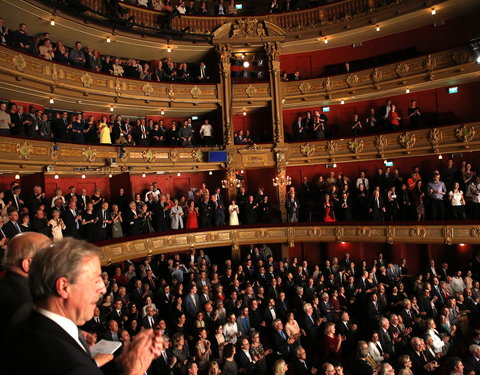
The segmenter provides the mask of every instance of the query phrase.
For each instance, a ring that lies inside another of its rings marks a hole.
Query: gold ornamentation
[[[30,157],[33,151],[33,147],[25,141],[21,142],[23,143],[17,143],[16,146],[16,151],[18,158],[23,159],[30,159]]]
[[[14,68],[18,71],[23,72],[27,64],[25,59],[23,55],[19,54],[15,54],[13,57],[13,64]]]
[[[247,95],[249,98],[254,96],[257,92],[257,89],[252,85],[248,85],[245,89],[245,91]]]
[[[468,51],[464,49],[456,49],[452,54],[452,60],[458,65],[464,64],[468,62],[470,57],[470,55]]]
[[[197,86],[193,86],[191,90],[190,89],[190,93],[193,99],[198,99],[198,98],[201,94],[202,93],[201,89]]]
[[[203,153],[200,149],[196,148],[197,149],[193,149],[191,153],[192,159],[196,162],[203,162]]]
[[[476,227],[472,227],[470,233],[472,237],[479,238],[480,236],[480,226],[474,226]]]
[[[121,96],[122,92],[122,84],[119,78],[120,77],[116,77],[114,88],[117,95],[117,97]]]
[[[307,230],[307,236],[310,237],[321,237],[322,233],[322,232],[320,228],[312,227]]]
[[[404,134],[399,136],[398,139],[398,141],[401,146],[401,147],[409,149],[413,147],[414,146],[416,141],[416,137],[414,133],[410,133],[406,132]]]
[[[177,241],[178,240],[174,237],[168,236],[165,240],[166,245],[170,247],[172,247],[176,245]]]
[[[382,73],[380,69],[376,68],[374,68],[374,70],[370,73],[370,77],[372,84],[375,89],[380,89],[380,83],[382,79]]]
[[[147,82],[143,85],[142,86],[142,91],[143,91],[145,96],[149,96],[153,93],[154,89],[150,83],[148,82]]]
[[[168,92],[167,93],[171,102],[173,102],[175,99],[175,91],[172,85],[170,85],[168,89]]]
[[[56,85],[58,81],[59,73],[58,75],[57,65],[54,63],[52,67],[52,79],[55,85]]]
[[[432,57],[429,53],[429,55],[427,55],[425,60],[423,63],[424,68],[426,73],[429,80],[434,80],[434,76],[433,72],[436,66],[436,58]]]
[[[232,39],[243,38],[251,38],[266,37],[266,30],[262,22],[260,22],[255,18],[245,18],[243,19],[237,19],[236,23],[232,23],[231,37]]]
[[[169,152],[169,157],[170,161],[174,164],[177,162],[179,155],[178,151],[175,149],[171,149]]]
[[[427,136],[428,140],[430,143],[432,147],[434,152],[437,153],[439,152],[439,148],[440,142],[442,138],[442,132],[437,128],[433,128],[428,131]]]
[[[442,231],[443,235],[445,243],[445,244],[450,245],[452,244],[454,236],[454,230],[452,227],[448,226],[447,226],[442,229]]]
[[[359,79],[357,75],[355,74],[349,74],[345,79],[346,82],[349,87],[352,88],[357,86]]]
[[[142,158],[148,163],[154,162],[157,156],[157,153],[153,150],[150,147],[142,152]]]
[[[386,137],[382,135],[379,135],[375,137],[374,142],[373,142],[376,149],[379,157],[382,158],[384,157],[384,153],[388,143],[388,141]]]
[[[88,162],[92,162],[95,160],[96,156],[96,150],[89,146],[86,148],[82,148],[82,155]]]
[[[306,143],[300,147],[300,151],[303,156],[305,157],[309,157],[313,155],[315,150],[315,145],[314,145]]]
[[[227,154],[227,166],[231,165],[233,161],[233,153],[230,151],[228,151]]]
[[[360,237],[370,237],[371,235],[371,229],[368,227],[363,226],[361,227],[357,227],[356,231],[356,235]]]
[[[264,43],[265,52],[266,51],[270,61],[279,61],[280,55],[281,50],[280,45],[278,42],[271,42],[267,43]]]
[[[52,160],[57,160],[60,154],[60,150],[59,146],[55,143],[52,143],[50,147],[47,149],[48,154]]]
[[[409,230],[409,233],[410,237],[421,238],[425,238],[427,233],[425,228],[424,227],[416,226],[415,227],[411,227]]]
[[[323,87],[326,93],[326,97],[329,99],[331,99],[332,95],[331,93],[332,91],[333,83],[329,76],[324,80],[323,85]]]
[[[341,242],[343,236],[344,230],[342,227],[335,227],[335,232],[334,230],[336,242]]]
[[[395,234],[395,228],[391,226],[387,226],[385,229],[386,240],[388,244],[393,244],[394,241],[393,241]]]
[[[362,152],[364,147],[364,142],[363,140],[359,140],[355,138],[354,139],[348,142],[348,148],[352,153],[357,154]]]
[[[396,73],[399,78],[403,78],[407,76],[409,69],[410,69],[408,65],[404,63],[401,63],[396,65],[395,70]]]
[[[463,142],[469,142],[474,138],[475,134],[475,130],[473,126],[472,127],[468,127],[463,124],[455,130],[455,135],[457,139]]]
[[[329,156],[330,163],[331,162],[335,161],[334,160],[335,153],[338,147],[334,140],[330,140],[326,142],[325,146],[325,150]]]
[[[90,88],[93,82],[93,80],[91,76],[88,72],[85,72],[81,77],[80,79],[84,87],[89,88]]]
[[[219,234],[214,232],[210,233],[207,233],[206,238],[207,242],[214,242],[219,240]]]
[[[306,81],[302,81],[302,82],[299,86],[299,88],[300,92],[304,95],[308,94],[311,88],[311,87],[310,83]]]
[[[254,143],[250,145],[245,148],[245,150],[259,150],[263,149],[263,147],[258,145]]]
[[[260,229],[255,232],[256,239],[257,238],[267,238],[269,237],[269,233],[267,229],[263,228]]]
[[[293,227],[289,227],[287,231],[287,243],[290,248],[293,248],[295,245],[295,240],[294,242],[295,234],[295,230]]]
[[[222,45],[224,46],[217,46],[217,53],[219,54],[221,63],[225,64],[229,64],[230,62],[231,53],[228,46],[226,45]]]

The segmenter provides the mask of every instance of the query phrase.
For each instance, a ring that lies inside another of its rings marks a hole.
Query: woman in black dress
[[[94,117],[90,115],[87,119],[86,126],[84,130],[85,136],[85,142],[88,144],[94,144],[98,143],[98,130],[96,125],[94,121]]]
[[[95,224],[98,219],[93,212],[93,204],[88,202],[85,212],[82,213],[82,221],[81,226],[83,235],[88,242],[95,242],[96,238],[95,234],[96,232],[95,228]]]

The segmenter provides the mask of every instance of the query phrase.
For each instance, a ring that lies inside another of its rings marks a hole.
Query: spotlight
[[[108,36],[107,35],[106,41],[107,43],[111,43],[111,38]]]
[[[345,101],[342,99],[340,102],[341,105],[345,104]]]
[[[84,175],[83,173],[81,177],[83,178],[81,179],[83,179],[87,178],[86,177],[85,173]]]
[[[377,25],[375,30],[378,32],[381,30],[379,25]]]
[[[54,179],[59,179],[59,175],[57,174],[55,174],[54,177]]]
[[[55,21],[53,17],[50,21],[50,25],[53,26],[55,26]]]
[[[329,41],[328,40],[326,36],[324,39],[324,44],[328,44]]]
[[[54,99],[52,98],[50,98],[49,102],[50,104],[54,104]]]
[[[114,111],[114,107],[112,106],[110,106],[110,112],[113,112]]]
[[[436,14],[436,12],[435,8],[431,8],[431,14],[432,16]]]
[[[146,177],[146,173],[143,173],[142,176],[142,178],[145,178]]]
[[[407,94],[411,93],[410,92],[410,90],[408,87],[405,92]]]
[[[209,171],[209,175],[213,175],[213,172],[211,171]]]
[[[177,176],[181,176],[181,173],[179,172],[178,171]]]
[[[243,63],[243,67],[245,68],[249,68],[250,64],[248,61],[244,61]]]
[[[15,177],[15,179],[18,179],[16,180],[20,179],[20,175],[18,174],[16,174]]]

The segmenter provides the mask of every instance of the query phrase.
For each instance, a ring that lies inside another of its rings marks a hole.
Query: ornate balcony
[[[170,253],[185,251],[195,248],[210,248],[231,246],[233,258],[240,258],[240,246],[244,245],[268,243],[281,243],[293,247],[295,243],[306,242],[360,242],[434,244],[480,244],[480,226],[471,224],[463,225],[427,225],[423,223],[407,225],[380,225],[376,223],[371,225],[317,225],[308,224],[267,226],[261,228],[233,227],[216,230],[202,230],[190,232],[182,231],[178,233],[172,232],[162,236],[137,238],[125,241],[101,245],[103,253],[101,260],[103,265],[144,257],[151,254]]]

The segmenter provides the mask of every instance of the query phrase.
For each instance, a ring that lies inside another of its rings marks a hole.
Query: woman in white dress
[[[229,214],[230,212],[229,219],[229,224],[230,226],[234,226],[239,225],[238,215],[239,213],[239,208],[236,204],[235,200],[232,200],[231,204],[229,207]]]
[[[51,202],[51,207],[52,209],[55,205],[55,201],[58,199],[61,199],[64,207],[66,202],[61,189],[59,188],[58,187],[55,191],[55,195],[52,199]]]
[[[179,206],[178,202],[179,203],[177,199],[174,199],[174,204],[170,211],[171,225],[171,229],[175,230],[178,229],[183,229],[183,218],[182,220],[183,214],[184,216],[183,209]]]
[[[63,221],[60,217],[60,213],[58,210],[54,210],[52,214],[52,219],[47,223],[50,228],[51,228],[51,232],[53,237],[53,242],[57,242],[63,239],[63,235],[62,230],[64,230],[66,227]]]

